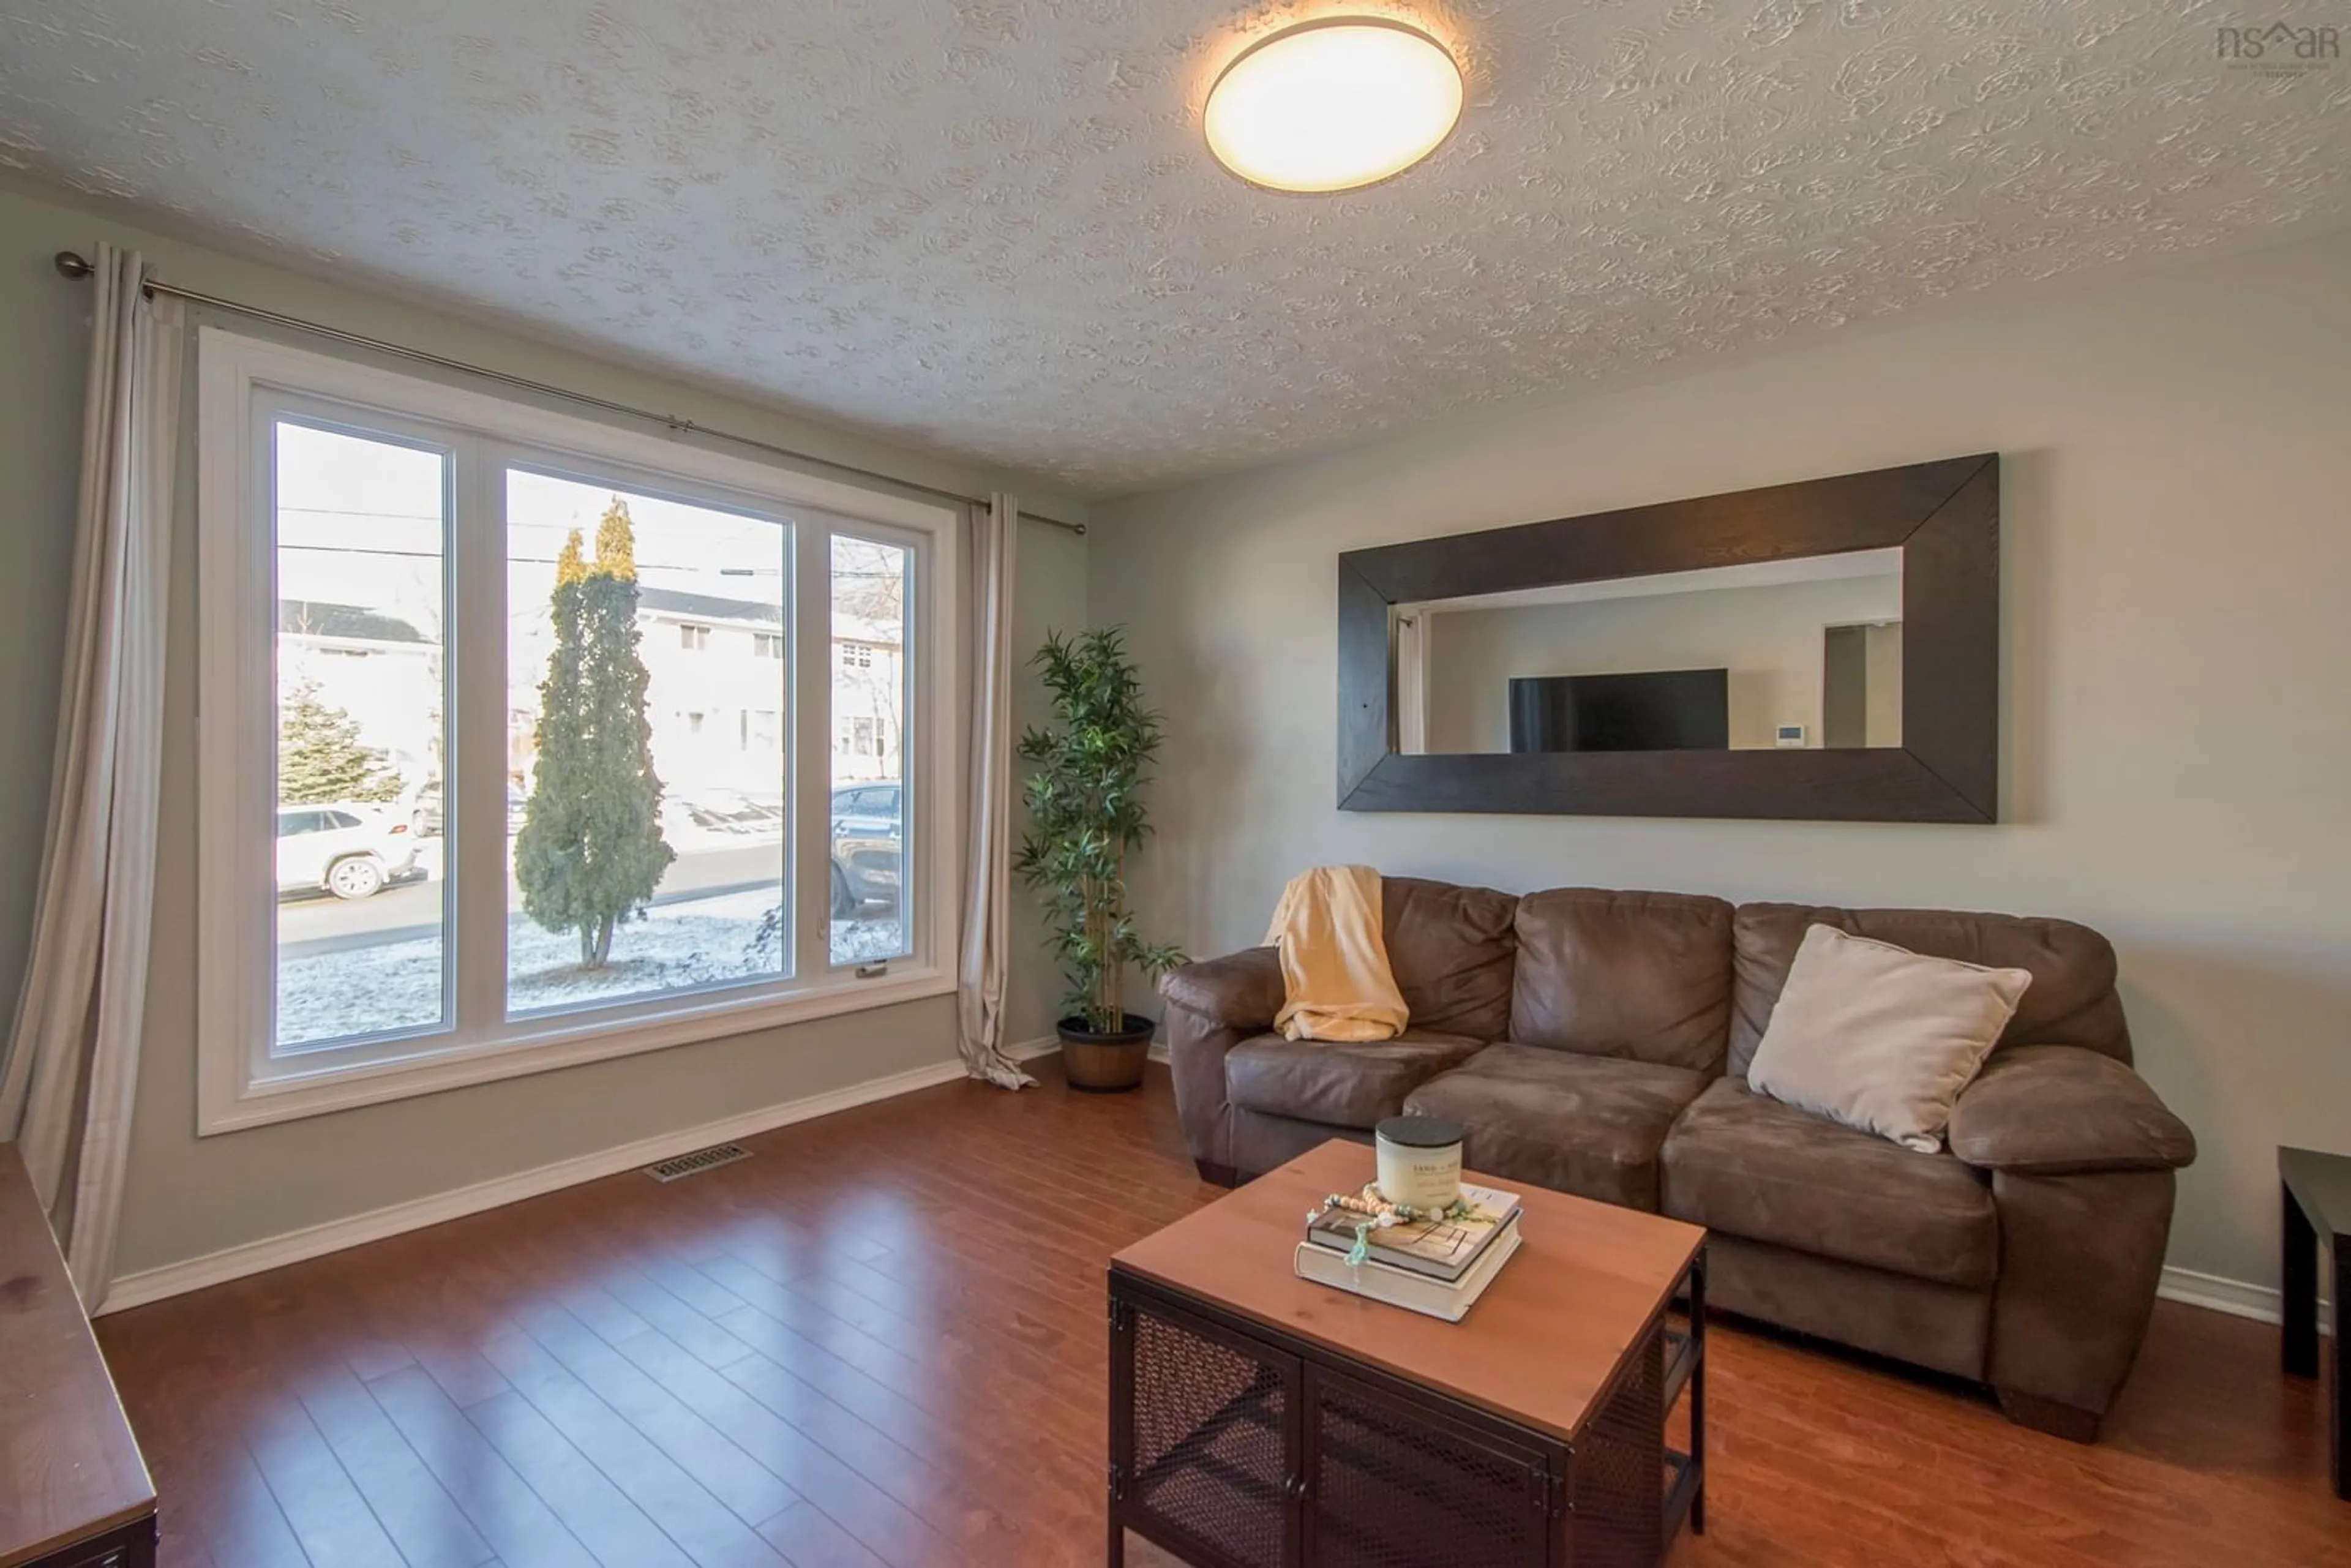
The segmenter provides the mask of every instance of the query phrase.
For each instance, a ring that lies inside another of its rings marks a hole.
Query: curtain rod
[[[664,425],[674,434],[698,435],[965,505],[986,505],[985,499],[847,464],[759,439],[705,425],[695,421],[616,402],[166,283],[149,277],[142,285],[148,295],[159,294],[403,359]],[[53,259],[57,271],[69,279],[87,279],[94,270],[89,261],[73,251],[59,251]],[[1020,517],[1084,537],[1088,528],[1022,509]]]

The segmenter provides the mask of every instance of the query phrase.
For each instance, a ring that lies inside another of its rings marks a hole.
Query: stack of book
[[[1459,1322],[1520,1243],[1519,1196],[1465,1183],[1460,1192],[1470,1211],[1468,1218],[1399,1224],[1364,1230],[1368,1244],[1363,1262],[1350,1262],[1363,1215],[1330,1207],[1313,1216],[1295,1253],[1295,1271],[1299,1276],[1449,1322]]]

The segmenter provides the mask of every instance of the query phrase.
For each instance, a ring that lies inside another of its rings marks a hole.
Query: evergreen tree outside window
[[[402,794],[402,781],[381,749],[363,745],[360,725],[348,710],[326,702],[317,681],[304,680],[285,700],[280,707],[278,751],[278,803],[286,806],[348,801],[392,801]]]
[[[526,804],[515,841],[507,1004],[513,1017],[775,978],[787,971],[780,932],[760,940],[758,918],[781,904],[786,870],[785,753],[740,745],[737,711],[786,706],[782,662],[714,658],[722,628],[747,649],[753,624],[781,638],[786,532],[776,522],[522,468],[508,474],[510,695],[530,719],[512,738]],[[554,545],[551,575],[539,553]]]
[[[541,691],[535,783],[515,847],[515,873],[526,913],[544,929],[577,933],[581,969],[601,969],[610,961],[615,927],[641,915],[674,856],[658,820],[663,788],[653,763],[644,701],[650,676],[639,653],[638,592],[630,513],[616,496],[600,521],[593,562],[583,560],[579,531],[569,534],[558,564],[551,612],[557,643]]]

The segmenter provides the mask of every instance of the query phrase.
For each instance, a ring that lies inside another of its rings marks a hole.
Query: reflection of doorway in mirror
[[[1394,620],[1394,667],[1395,674],[1394,709],[1396,718],[1395,750],[1406,755],[1422,755],[1427,752],[1427,641],[1433,617],[1421,613],[1401,612]]]
[[[1898,622],[1826,626],[1823,632],[1823,745],[1830,748],[1898,747],[1902,744],[1902,624]]]

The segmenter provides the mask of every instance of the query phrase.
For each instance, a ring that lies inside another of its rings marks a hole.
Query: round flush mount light
[[[1428,156],[1444,141],[1459,118],[1464,98],[1464,78],[1452,55],[1435,37],[1410,24],[1382,16],[1342,16],[1301,23],[1261,38],[1228,64],[1209,90],[1204,128],[1211,152],[1230,172],[1258,185],[1288,192],[1328,193],[1370,184],[1396,174]]]

